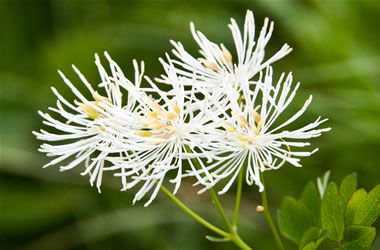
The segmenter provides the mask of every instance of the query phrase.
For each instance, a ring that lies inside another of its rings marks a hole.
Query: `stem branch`
[[[184,211],[201,224],[212,231],[226,238],[229,238],[229,233],[226,232],[213,225],[198,215],[189,208],[184,204],[177,198],[168,190],[163,186],[161,184],[160,188],[170,199]]]

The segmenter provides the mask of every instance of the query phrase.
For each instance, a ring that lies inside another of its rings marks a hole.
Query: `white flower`
[[[311,102],[313,96],[310,96],[301,109],[286,121],[277,125],[277,120],[281,114],[289,105],[293,99],[299,86],[299,82],[293,90],[291,89],[292,77],[290,73],[283,82],[286,74],[282,74],[277,84],[273,87],[272,80],[272,68],[268,68],[264,80],[260,79],[256,83],[249,86],[245,85],[241,86],[240,91],[235,87],[231,87],[226,93],[230,102],[229,104],[231,112],[225,112],[224,131],[219,140],[219,151],[220,157],[212,164],[208,166],[206,170],[200,170],[197,174],[202,174],[208,172],[216,182],[226,178],[231,178],[225,186],[219,193],[221,194],[226,192],[235,180],[240,170],[245,171],[246,182],[250,185],[254,183],[259,186],[259,190],[262,191],[264,187],[260,180],[260,172],[273,169],[279,169],[286,161],[297,167],[301,167],[299,157],[304,157],[309,156],[318,150],[306,151],[293,151],[292,148],[302,148],[310,145],[309,142],[299,141],[320,136],[322,132],[330,131],[330,128],[316,129],[319,125],[328,119],[321,120],[320,117],[314,122],[295,130],[283,130],[286,126],[292,123],[303,114]],[[202,192],[210,187],[206,187],[199,192]]]
[[[180,75],[184,76],[190,79],[195,77],[198,84],[213,91],[215,86],[220,86],[221,83],[236,85],[249,83],[256,74],[272,63],[287,55],[292,50],[286,43],[276,54],[265,60],[265,47],[269,41],[272,33],[274,24],[266,18],[256,42],[255,39],[255,27],[253,13],[248,10],[246,15],[243,34],[243,36],[235,20],[231,18],[231,24],[228,26],[231,30],[237,53],[237,60],[233,60],[232,55],[223,44],[218,45],[210,41],[200,32],[195,30],[193,23],[190,24],[193,37],[200,47],[200,51],[202,58],[196,59],[186,51],[180,42],[170,41],[176,49],[172,51],[179,60],[168,59],[173,63],[181,67],[175,70]],[[160,81],[169,84],[165,79]],[[188,84],[192,84],[191,80]]]
[[[113,76],[109,76],[100,63],[99,57],[95,54],[96,62],[102,81],[99,85],[105,93],[105,96],[100,95],[85,78],[73,64],[73,68],[89,91],[91,98],[87,98],[64,76],[62,72],[58,71],[66,84],[72,91],[79,101],[70,102],[60,95],[56,89],[52,86],[52,90],[58,99],[55,108],[49,108],[49,110],[61,116],[60,118],[53,118],[49,113],[37,112],[45,119],[42,123],[55,129],[58,132],[49,132],[42,130],[33,133],[41,140],[55,143],[53,144],[43,143],[38,151],[45,152],[48,156],[56,158],[43,167],[47,167],[52,165],[61,164],[60,170],[65,171],[73,168],[84,162],[85,168],[81,175],[89,174],[91,186],[95,182],[100,193],[103,171],[113,169],[105,166],[105,159],[109,154],[116,153],[120,153],[120,148],[114,146],[114,140],[122,136],[113,129],[117,125],[118,118],[115,114],[111,114],[106,110],[111,107],[122,108],[122,95],[119,84],[120,80],[128,81],[124,76],[117,65],[113,62],[107,53],[105,54],[110,63],[110,68]],[[136,60],[134,61],[135,75],[135,87],[140,85],[144,67],[143,63],[141,66],[141,74]],[[128,96],[129,101],[125,108],[134,106],[134,102],[132,97]],[[72,161],[63,163],[71,157],[75,157]],[[57,146],[56,142],[60,142]],[[108,148],[105,152],[104,148]]]
[[[168,172],[172,170],[176,172],[176,177],[169,182],[175,183],[174,194],[179,189],[184,173],[188,170],[194,173],[200,183],[206,186],[214,185],[209,173],[202,177],[197,174],[197,170],[191,159],[195,159],[201,162],[202,169],[207,169],[201,159],[207,158],[210,162],[213,158],[211,138],[209,135],[215,134],[214,130],[221,125],[217,122],[219,113],[214,111],[208,102],[218,102],[218,100],[212,100],[210,96],[206,97],[201,100],[195,97],[195,89],[185,89],[182,79],[177,76],[172,65],[166,63],[161,60],[167,75],[167,78],[173,88],[167,92],[160,90],[153,81],[146,77],[150,88],[138,89],[127,82],[122,85],[128,92],[137,97],[138,105],[130,115],[120,115],[119,124],[128,124],[128,126],[121,126],[117,128],[125,138],[119,145],[131,153],[121,157],[110,157],[108,160],[125,171],[114,175],[122,177],[133,176],[131,183],[124,182],[124,191],[139,185],[139,190],[134,198],[134,202],[141,199],[153,189],[150,199],[145,203],[146,207],[154,200]],[[191,169],[184,169],[184,161],[187,161]],[[107,110],[112,114],[112,110]]]

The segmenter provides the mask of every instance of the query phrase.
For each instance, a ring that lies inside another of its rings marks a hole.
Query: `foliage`
[[[283,235],[297,244],[300,250],[305,250],[318,249],[318,246],[326,239],[336,242],[338,247],[335,249],[369,249],[373,243],[376,235],[376,230],[372,225],[380,214],[380,183],[368,193],[363,189],[357,190],[357,181],[356,174],[352,174],[345,177],[341,183],[339,190],[335,183],[330,182],[325,190],[322,198],[317,195],[316,187],[314,183],[308,183],[304,189],[300,199],[296,200],[291,197],[285,197],[281,207],[278,212],[278,217],[280,230]]]

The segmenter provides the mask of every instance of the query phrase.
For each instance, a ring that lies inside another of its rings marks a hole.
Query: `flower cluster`
[[[181,43],[173,41],[175,60],[166,54],[166,59],[160,59],[165,73],[160,78],[152,79],[144,75],[144,64],[133,61],[134,69],[134,80],[129,80],[123,73],[120,67],[105,53],[110,69],[104,69],[97,54],[95,60],[101,80],[96,89],[91,85],[75,66],[72,67],[88,90],[89,94],[83,94],[59,71],[61,76],[78,100],[68,101],[53,88],[53,92],[58,97],[56,108],[48,108],[62,118],[54,118],[47,113],[38,112],[45,119],[43,123],[55,129],[54,133],[43,130],[34,133],[38,139],[54,144],[42,143],[40,151],[55,158],[45,166],[60,164],[60,170],[64,171],[79,166],[85,166],[82,175],[89,175],[91,186],[95,183],[100,193],[103,171],[112,171],[113,175],[120,178],[123,191],[138,187],[134,202],[143,198],[147,193],[151,193],[150,198],[144,205],[149,205],[156,196],[162,184],[167,177],[174,186],[174,194],[179,190],[182,178],[190,176],[195,177],[196,183],[202,186],[201,192],[215,186],[220,180],[228,179],[227,183],[219,193],[226,193],[240,172],[244,170],[246,182],[251,186],[254,182],[262,192],[263,186],[260,180],[260,172],[281,167],[287,162],[297,167],[301,166],[299,157],[309,156],[318,150],[294,151],[294,148],[302,148],[310,144],[302,140],[318,136],[330,128],[318,129],[319,125],[327,120],[318,118],[315,122],[291,131],[283,129],[303,114],[311,101],[311,95],[302,108],[282,124],[278,124],[278,118],[294,99],[299,84],[292,88],[292,74],[282,74],[276,84],[273,79],[273,70],[270,65],[288,54],[292,50],[286,44],[275,54],[266,59],[264,52],[273,30],[273,24],[266,19],[259,35],[255,41],[255,27],[252,11],[247,11],[243,34],[233,18],[229,26],[236,48],[237,60],[233,60],[231,52],[222,44],[218,45],[210,41],[191,24],[191,30],[195,40],[200,47],[202,58],[195,58],[186,51]],[[159,88],[160,84],[169,85],[170,91],[164,91]]]

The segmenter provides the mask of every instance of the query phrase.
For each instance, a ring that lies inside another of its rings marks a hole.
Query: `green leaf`
[[[291,197],[285,197],[282,203],[281,209],[278,212],[278,219],[279,227],[281,232],[284,236],[298,244],[300,241],[303,235],[313,224],[313,218],[312,214],[302,201],[297,201]]]
[[[306,245],[302,250],[317,250],[319,246],[323,241],[324,240],[326,239],[327,235],[326,233],[326,235],[320,238],[315,242],[311,242]]]
[[[300,250],[316,250],[318,247],[323,241],[327,236],[327,231],[325,230],[321,230],[317,227],[312,227],[308,229],[303,236],[300,242],[299,247]]]
[[[319,228],[317,227],[311,227],[305,232],[300,241],[299,245],[299,249],[301,250],[309,243],[318,239],[319,235]]]
[[[376,229],[373,227],[357,225],[353,225],[346,227],[346,229],[344,235],[344,239],[340,248],[337,249],[352,250],[360,250],[369,249],[373,243],[374,240],[376,236]]]
[[[212,236],[207,235],[205,236],[207,240],[218,243],[219,242],[226,242],[232,240],[228,238],[220,238]]]
[[[347,204],[347,203],[352,196],[352,194],[356,191],[357,185],[357,179],[356,172],[345,177],[342,182],[340,186],[340,193],[344,200],[344,203]]]
[[[380,184],[367,194],[365,190],[361,189],[355,192],[352,196],[347,205],[345,216],[347,226],[348,225],[361,225],[368,226],[372,224],[376,220],[380,213]]]
[[[321,200],[317,190],[316,186],[313,182],[309,182],[304,189],[300,199],[310,211],[312,215],[313,219],[313,226],[319,227],[320,225],[320,217],[321,211],[320,213]]]
[[[338,193],[338,189],[336,183],[330,183],[328,186],[323,198],[321,206],[321,214],[322,228],[328,230],[328,237],[332,240],[339,242],[343,239],[344,227],[344,213],[345,205],[342,197]]]

